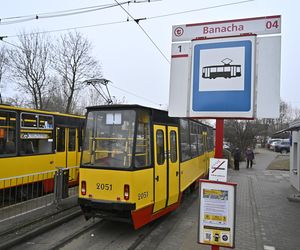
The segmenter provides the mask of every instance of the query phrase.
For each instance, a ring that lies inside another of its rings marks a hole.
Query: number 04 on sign
[[[210,159],[209,176],[209,180],[222,182],[226,182],[227,180],[227,175],[228,161],[227,159],[211,158]]]

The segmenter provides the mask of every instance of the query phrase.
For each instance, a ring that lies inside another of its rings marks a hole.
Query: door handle
[[[176,171],[176,176],[180,175],[179,174],[179,171]]]
[[[159,180],[159,176],[156,176],[155,180],[158,182]]]

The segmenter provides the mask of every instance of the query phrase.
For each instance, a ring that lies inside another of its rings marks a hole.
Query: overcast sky
[[[11,20],[4,18],[59,11],[70,9],[115,3],[114,1],[88,0],[47,0],[31,0],[21,1],[12,0],[1,2],[0,17],[2,21],[0,28],[0,36],[7,36],[6,41],[14,44],[18,40],[16,36],[20,31],[31,32],[32,30],[47,31],[100,24],[92,27],[76,29],[88,38],[93,45],[93,53],[102,65],[104,77],[114,82],[110,88],[111,94],[120,98],[125,96],[128,103],[136,103],[148,106],[165,108],[168,104],[169,92],[170,64],[137,25],[133,22],[125,22],[129,16],[120,7],[116,7],[83,14],[70,16],[33,20],[20,23],[4,24]],[[140,22],[141,25],[165,56],[170,60],[171,47],[172,25],[254,17],[273,15],[282,15],[282,45],[281,98],[293,106],[300,108],[299,66],[300,44],[299,26],[300,28],[299,13],[300,2],[290,0],[256,0],[252,1],[214,0],[162,0],[149,3],[126,4],[122,6],[135,18],[149,18]],[[1,94],[5,97],[12,96],[14,92],[14,86],[8,85]],[[190,10],[200,10],[179,15],[161,16]],[[54,36],[58,36],[66,31],[50,33]],[[123,22],[118,24],[104,25],[99,25],[112,22]]]

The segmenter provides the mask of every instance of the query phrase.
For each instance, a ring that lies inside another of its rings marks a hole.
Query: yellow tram
[[[136,105],[112,105],[108,106],[87,107],[87,115],[80,173],[79,203],[86,218],[97,217],[127,221],[131,221],[136,229],[165,214],[175,209],[179,206],[182,194],[185,190],[194,185],[199,178],[207,176],[208,172],[209,159],[214,153],[214,132],[213,128],[191,119],[169,118],[168,112]]]
[[[9,189],[9,193],[14,191],[12,188],[33,183],[40,183],[44,193],[53,191],[53,174],[57,167],[68,167],[79,166],[80,158],[81,154],[80,151],[82,139],[82,131],[85,121],[85,117],[38,110],[28,109],[5,105],[0,105],[0,192],[2,196],[9,194],[5,190]],[[74,185],[78,180],[78,170],[72,172],[71,178]]]

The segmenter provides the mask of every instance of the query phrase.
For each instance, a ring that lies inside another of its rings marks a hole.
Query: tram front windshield
[[[112,110],[108,111],[92,111],[88,112],[82,158],[82,165],[85,166],[107,168],[129,168],[131,165],[135,122],[136,118],[136,112],[133,110]]]

